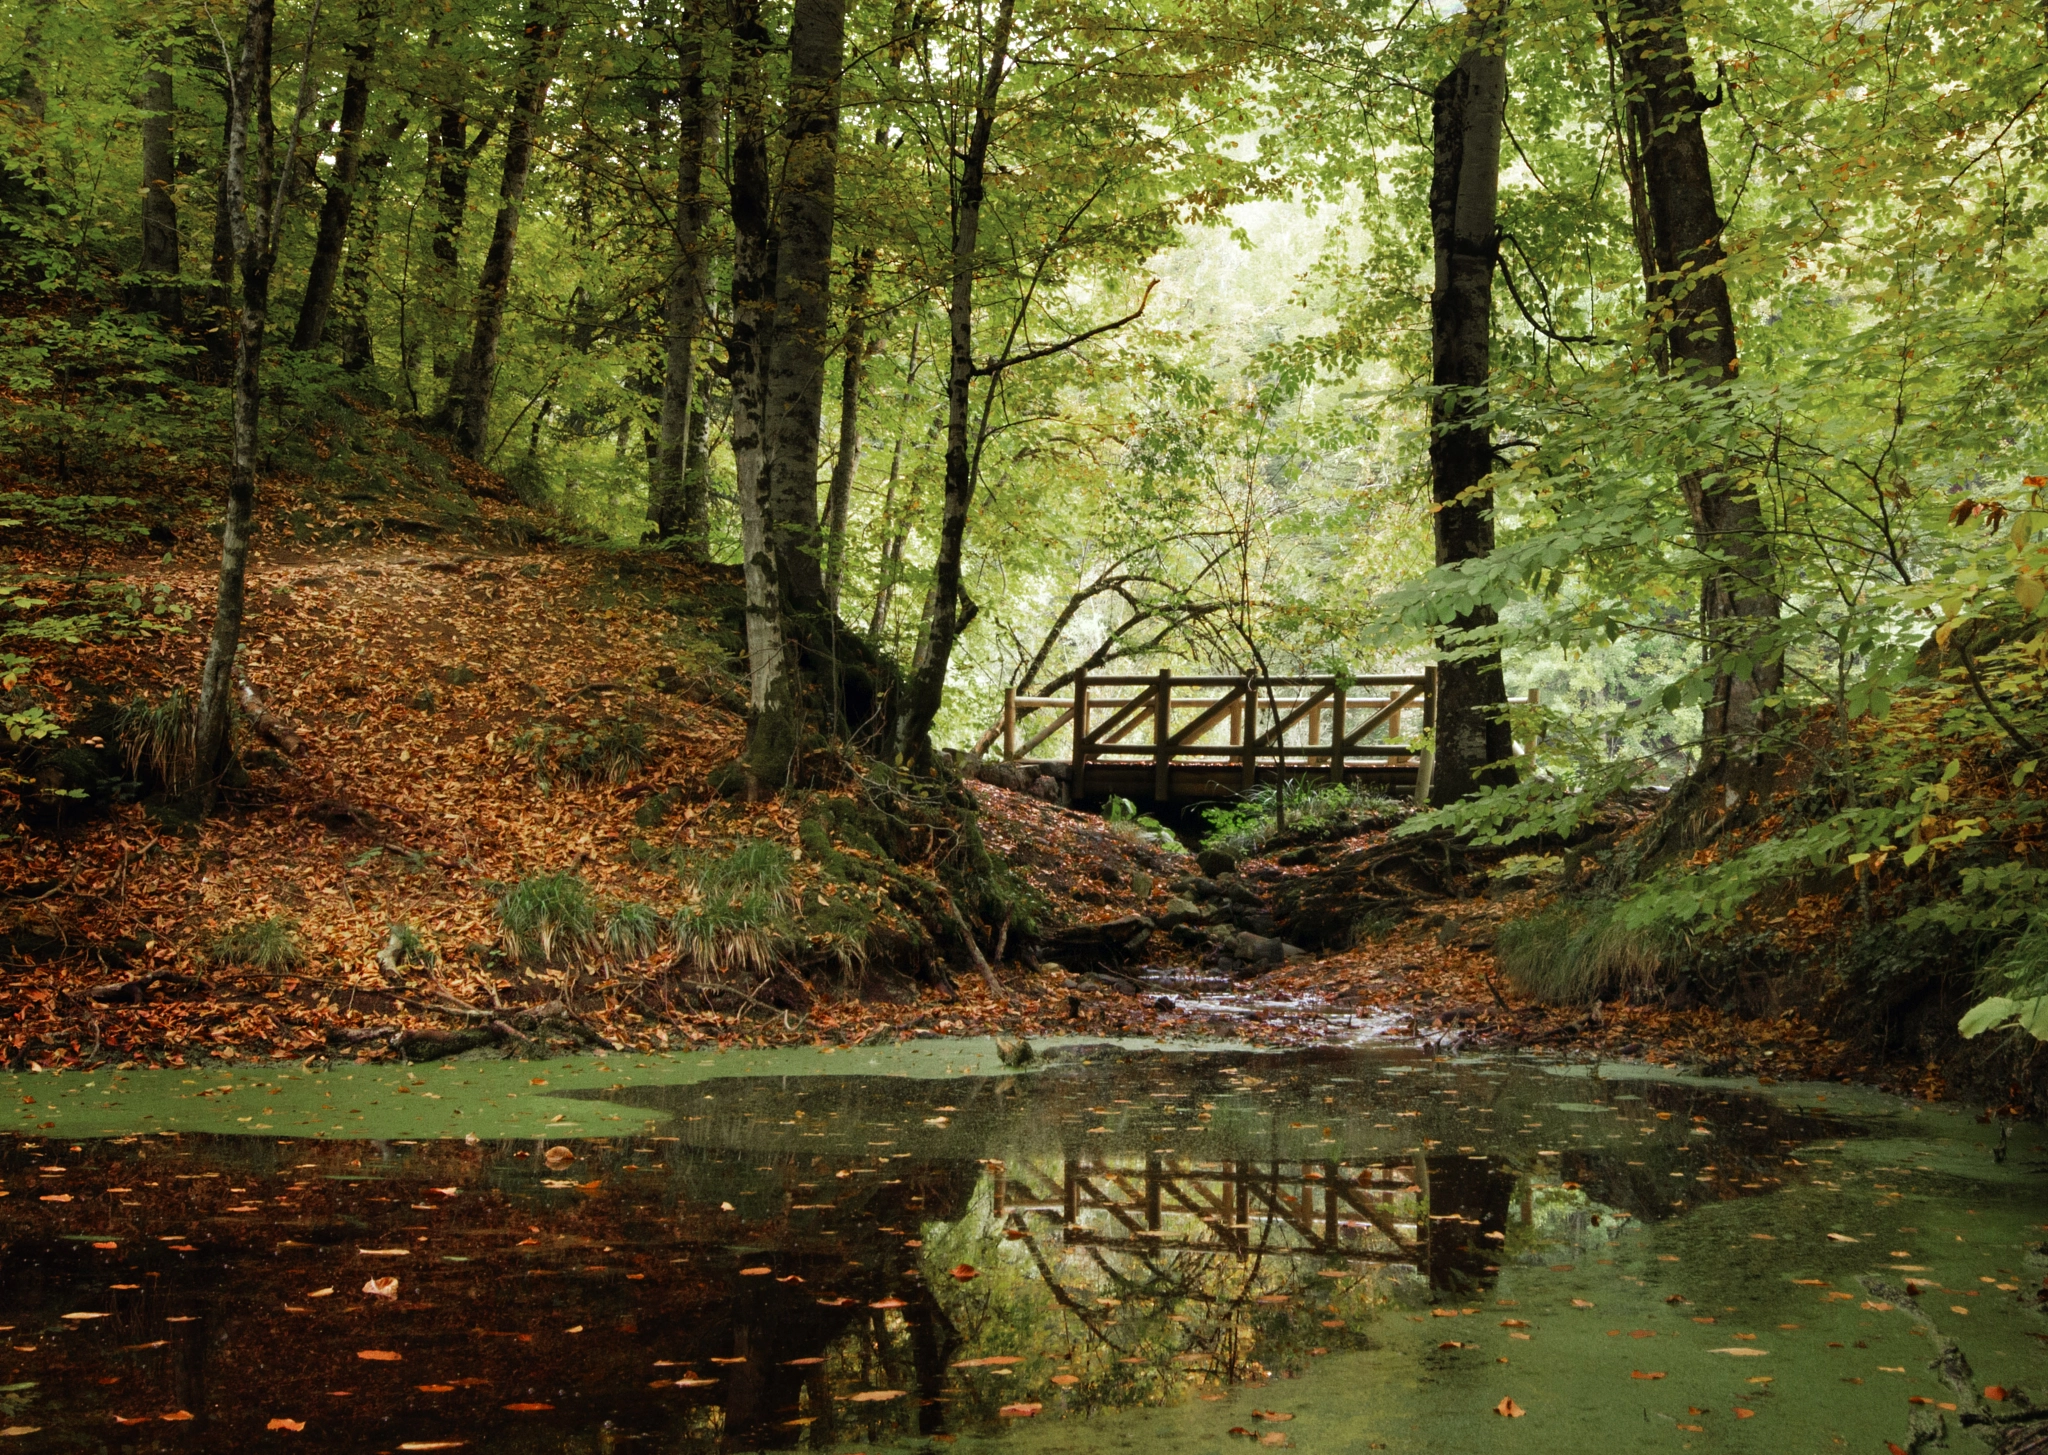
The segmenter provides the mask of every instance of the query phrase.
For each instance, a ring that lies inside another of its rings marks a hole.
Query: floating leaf
[[[1718,1354],[1740,1357],[1762,1357],[1768,1355],[1769,1351],[1751,1347],[1735,1346],[1709,1350],[1708,1352]]]
[[[1526,1414],[1525,1410],[1521,1407],[1510,1397],[1504,1397],[1494,1408],[1494,1412],[1498,1415],[1511,1418],[1519,1418]]]
[[[985,1356],[956,1362],[950,1367],[957,1368],[1005,1367],[1023,1362],[1022,1356]]]
[[[1631,1379],[1642,1380],[1660,1380],[1667,1377],[1665,1371],[1656,1371],[1648,1372],[1636,1370],[1631,1372]]]
[[[869,1303],[868,1308],[880,1310],[900,1309],[907,1306],[903,1300],[890,1297]]]
[[[979,1276],[979,1270],[971,1265],[962,1263],[954,1266],[950,1271],[950,1277],[962,1282],[971,1281]]]
[[[303,1431],[305,1427],[305,1422],[282,1417],[277,1417],[268,1421],[266,1429],[270,1431],[297,1432]]]
[[[190,1412],[181,1409],[161,1414],[158,1418],[166,1422],[181,1422],[190,1421],[195,1418]]]
[[[459,1440],[440,1440],[438,1441],[415,1441],[402,1443],[395,1448],[401,1451],[435,1451],[462,1448],[467,1442]]]
[[[543,1402],[524,1401],[505,1404],[503,1409],[514,1412],[539,1412],[550,1411],[554,1408],[551,1404]]]
[[[103,1312],[88,1312],[72,1312],[61,1315],[62,1319],[69,1321],[87,1321],[110,1316]]]
[[[772,1268],[765,1266],[756,1266],[739,1269],[740,1276],[765,1276],[772,1273]]]
[[[356,1357],[362,1360],[377,1362],[399,1362],[402,1357],[398,1352],[383,1350],[359,1350]]]
[[[384,1298],[396,1298],[398,1293],[399,1279],[395,1277],[373,1278],[365,1283],[362,1290],[364,1294]]]
[[[896,1390],[870,1390],[856,1393],[848,1397],[851,1402],[865,1403],[890,1401],[902,1397],[906,1391]]]
[[[998,1412],[1000,1416],[1016,1418],[1033,1417],[1043,1409],[1042,1403],[1032,1402],[1021,1402],[1002,1406]]]
[[[557,1145],[547,1149],[542,1159],[549,1168],[558,1170],[568,1165],[575,1160],[575,1154],[566,1146]]]
[[[1858,1238],[1837,1232],[1828,1232],[1825,1236],[1830,1242],[1849,1244],[1858,1243]]]

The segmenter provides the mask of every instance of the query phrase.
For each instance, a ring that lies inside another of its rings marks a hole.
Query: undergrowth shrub
[[[741,839],[726,855],[692,861],[682,871],[688,900],[674,917],[673,930],[682,955],[704,970],[767,969],[796,935],[790,879],[793,857],[785,847],[764,839]]]
[[[557,774],[574,782],[625,783],[648,761],[646,729],[643,723],[621,718],[603,718],[577,729],[540,724],[516,736],[511,745],[514,751],[530,759],[537,784],[544,790],[550,789]]]
[[[1408,801],[1393,798],[1369,784],[1350,782],[1338,784],[1297,779],[1284,784],[1286,832],[1323,830],[1339,826],[1377,827],[1406,815],[1413,807]],[[1203,845],[1242,857],[1255,854],[1282,831],[1280,821],[1282,787],[1261,784],[1232,804],[1203,810],[1209,829]]]
[[[577,959],[593,945],[598,925],[597,905],[587,884],[572,870],[526,877],[502,892],[495,907],[503,936],[517,959],[529,963],[555,963]]]
[[[1613,900],[1560,900],[1525,917],[1507,921],[1500,926],[1495,947],[1498,967],[1511,983],[1537,998],[1551,1003],[1576,1004],[1660,989],[1663,973],[1674,961],[1683,944],[1675,931],[1660,925],[1627,924]]]
[[[298,921],[287,917],[267,917],[241,921],[231,925],[217,936],[210,947],[210,957],[217,965],[245,967],[270,972],[288,971],[301,965],[305,958]]]

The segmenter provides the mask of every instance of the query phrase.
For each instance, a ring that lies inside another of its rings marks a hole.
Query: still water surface
[[[354,1068],[62,1074],[0,1078],[14,1122],[0,1147],[0,1450],[966,1451],[1517,1450],[1881,1451],[1941,1426],[1953,1449],[2035,1449],[2025,1394],[2048,1396],[2044,1160],[2037,1128],[2020,1127],[1999,1163],[1996,1133],[1962,1113],[1842,1089],[1692,1082],[1626,1066],[1570,1067],[1382,1049],[1270,1054],[1103,1044],[1057,1047],[1013,1073],[980,1041],[889,1048]]]

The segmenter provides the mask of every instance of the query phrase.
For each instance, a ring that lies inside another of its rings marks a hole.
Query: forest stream
[[[2048,1285],[2039,1130],[1845,1087],[1702,1080],[1630,1064],[1568,1065],[1386,1045],[1273,1053],[1139,1043],[1051,1043],[1013,1069],[987,1040],[891,1046],[401,1065],[112,1071],[2,1077],[15,1123],[0,1145],[0,1433],[8,1450],[934,1451],[967,1449],[1225,1452],[1245,1446],[1334,1451],[1613,1450],[2037,1450],[2048,1431],[2026,1396],[2048,1389]]]

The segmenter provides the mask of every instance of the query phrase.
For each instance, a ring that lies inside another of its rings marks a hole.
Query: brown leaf
[[[270,1419],[265,1429],[272,1431],[299,1432],[304,1430],[305,1422],[281,1417]]]
[[[1525,1410],[1521,1407],[1510,1397],[1504,1397],[1494,1408],[1494,1412],[1498,1415],[1511,1418],[1519,1418],[1526,1414]]]
[[[362,1360],[378,1362],[398,1362],[403,1357],[398,1352],[382,1350],[358,1350],[357,1357]]]

